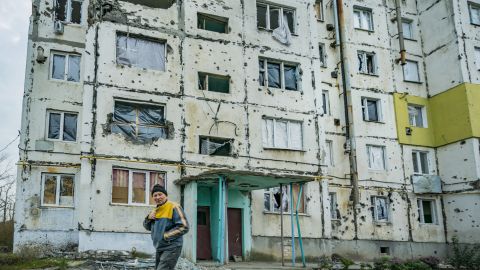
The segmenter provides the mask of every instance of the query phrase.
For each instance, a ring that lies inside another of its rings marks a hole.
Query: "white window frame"
[[[376,75],[378,74],[378,70],[377,59],[376,53],[372,52],[361,51],[357,51],[358,65],[358,72],[361,74],[372,75]],[[372,63],[373,67],[372,68],[372,72],[369,72],[367,62],[367,56],[371,56],[372,58]],[[363,64],[361,70],[360,67],[360,58],[362,58],[362,60],[361,60]]]
[[[409,125],[413,127],[426,128],[428,128],[428,122],[427,117],[426,106],[417,104],[409,103],[407,106],[408,113]],[[413,124],[410,120],[411,116],[410,112],[410,107],[413,107],[417,109],[420,109],[420,112],[422,116],[422,125],[420,126],[416,125],[416,117],[414,116],[413,115],[414,119]]]
[[[468,3],[469,8],[470,22],[473,25],[480,25],[480,4],[475,3],[471,2]],[[474,22],[473,19],[473,13],[476,9],[479,14],[479,20],[478,22]]]
[[[479,70],[480,72],[480,47],[474,47],[475,61],[477,70]]]
[[[403,37],[406,39],[410,40],[414,40],[414,36],[413,29],[414,31],[413,22],[411,19],[403,18],[402,19],[402,24]],[[406,36],[405,33],[405,31],[403,31],[405,29],[404,24],[406,24],[408,26],[410,34],[410,36]]]
[[[51,141],[61,141],[67,143],[73,143],[77,142],[79,126],[78,123],[78,115],[80,115],[76,112],[63,111],[53,110],[47,110],[46,126],[45,139]],[[77,117],[76,129],[77,133],[75,137],[75,141],[67,141],[63,139],[64,131],[64,120],[65,114],[75,114]],[[59,139],[49,138],[48,136],[50,120],[50,115],[51,113],[58,114],[60,114],[60,124]]]
[[[333,141],[331,140],[326,140],[325,142],[326,152],[326,156],[325,165],[327,165],[329,167],[333,167],[335,163],[334,164],[333,147]]]
[[[75,176],[74,174],[64,173],[42,173],[41,178],[42,179],[41,186],[41,206],[44,207],[49,207],[68,208],[74,208],[75,204]],[[60,196],[61,176],[69,176],[73,177],[73,198],[72,205],[60,205]],[[47,176],[55,176],[56,178],[56,203],[54,204],[45,204],[44,201],[45,184],[45,180]]]
[[[263,63],[263,68],[258,72],[260,73],[263,69],[264,75],[264,79],[263,86],[259,85],[262,87],[270,88],[275,89],[279,89],[287,91],[296,91],[301,92],[301,81],[299,73],[299,64],[279,60],[275,60],[267,58],[262,58],[260,57],[258,62],[262,61]],[[280,88],[269,87],[268,84],[269,83],[268,78],[268,63],[272,63],[279,64],[280,66]],[[296,68],[296,85],[297,89],[295,90],[286,89],[285,82],[285,72],[284,68],[285,64],[289,66],[295,66]]]
[[[163,174],[164,183],[164,187],[167,191],[167,173],[162,171],[141,170],[118,167],[112,167],[111,187],[110,202],[113,205],[120,205],[143,206],[153,206],[149,203],[150,201],[150,194],[151,190],[150,183],[150,173],[158,173]],[[129,170],[128,189],[128,203],[115,203],[112,201],[113,197],[113,170]],[[145,199],[146,203],[136,203],[132,202],[133,194],[133,173],[142,173],[146,175],[145,191]]]
[[[49,76],[50,80],[66,82],[72,83],[76,83],[76,84],[80,83],[80,82],[82,78],[82,70],[81,68],[82,58],[80,54],[71,53],[55,51],[51,51],[51,55]],[[80,74],[79,81],[68,81],[69,61],[70,63],[69,58],[72,56],[79,57],[80,59],[80,64],[79,68]],[[65,56],[64,77],[65,78],[61,79],[53,78],[54,58],[55,55]]]
[[[419,63],[418,61],[406,60],[406,63],[402,68],[404,80],[405,82],[409,82],[420,83],[421,81],[420,74]],[[405,70],[408,68],[409,64],[414,64],[416,66],[417,72],[417,80],[411,80],[406,78],[405,74]]]
[[[273,122],[273,131],[272,129],[273,135],[273,146],[269,146],[265,145],[265,142],[262,142],[264,150],[265,149],[277,149],[290,150],[303,151],[304,145],[304,130],[303,121],[293,120],[283,119],[281,119],[266,117],[264,118],[263,119],[263,125],[267,126],[267,120],[272,120]],[[287,123],[286,135],[287,139],[287,144],[286,148],[280,147],[275,146],[276,126],[276,122],[278,121]],[[296,148],[290,147],[291,141],[292,140],[290,136],[290,124],[295,122],[300,124],[301,126],[301,136],[300,140],[302,145],[301,148]]]
[[[417,200],[418,212],[419,216],[419,220],[420,224],[425,225],[437,225],[439,221],[438,218],[437,210],[436,199],[418,198]],[[427,201],[431,202],[432,207],[431,212],[432,210],[432,223],[425,223],[424,216],[423,201]]]
[[[385,146],[375,145],[367,145],[368,164],[368,166],[369,170],[378,171],[385,171],[387,170],[386,153],[386,148]],[[378,148],[382,149],[383,168],[373,168],[372,166],[372,162],[370,158],[371,157],[370,153],[372,148]]]
[[[353,12],[354,28],[357,29],[362,30],[369,31],[373,32],[374,30],[373,14],[372,9],[361,7],[356,6],[353,8]],[[370,24],[366,26],[362,25],[362,16],[368,16]],[[359,17],[359,27],[355,26],[355,22],[357,19],[357,13]]]
[[[388,197],[382,196],[372,196],[373,213],[374,217],[374,222],[379,223],[388,223],[390,220],[390,210]],[[377,200],[381,200],[380,199],[385,201],[385,205],[386,217],[387,218],[381,219],[378,218],[377,204]]]
[[[414,174],[419,175],[428,175],[430,172],[430,166],[429,153],[428,151],[412,150],[412,166],[415,161],[413,158],[413,155],[416,155],[416,163],[417,169],[420,171],[415,171],[415,166],[413,166],[413,168]],[[426,155],[424,156],[426,159],[426,164],[427,168],[423,168],[422,165],[421,159],[422,155]]]
[[[265,195],[265,193],[269,193],[270,200],[269,204],[270,206],[270,210],[263,209],[264,214],[265,213],[280,213],[280,208],[279,210],[275,210],[274,203],[273,188],[263,189]],[[304,183],[303,187],[302,194],[304,205],[304,209],[299,209],[299,214],[302,215],[306,215],[307,213],[306,185]],[[286,186],[287,188],[287,194],[289,202],[291,204],[292,203],[290,200],[291,189],[289,184],[285,184],[284,187]],[[283,214],[290,214],[290,211],[291,207],[290,206],[293,206],[293,210],[295,211],[297,205],[289,205],[287,211],[284,211]],[[275,187],[278,188],[280,187]]]
[[[329,91],[327,90],[322,90],[322,110],[324,115],[326,115],[330,116],[331,114],[330,102]]]
[[[266,28],[258,26],[258,18],[256,18],[257,22],[257,28],[262,29],[273,31],[274,29],[271,28],[270,23],[270,7],[277,8],[275,9],[280,9],[280,14],[278,24],[279,22],[279,26],[283,25],[284,15],[285,17],[284,13],[285,11],[289,11],[293,12],[293,28],[291,32],[292,34],[296,34],[297,29],[296,24],[296,9],[294,8],[287,7],[276,5],[271,4],[263,2],[257,2],[255,7],[262,6],[266,7],[267,11],[266,12]]]
[[[329,192],[329,198],[330,212],[330,216],[331,220],[340,220],[340,216],[338,214],[339,211],[338,210],[337,193],[333,192]]]
[[[85,1],[83,0],[66,0],[67,2],[65,9],[66,14],[65,15],[65,21],[62,21],[65,23],[77,25],[81,25],[83,21],[84,16],[83,11],[83,5]],[[81,2],[80,13],[80,23],[78,24],[71,21],[72,13],[72,2]],[[57,4],[57,1],[55,0],[55,8]],[[55,16],[56,18],[56,13]]]
[[[376,98],[364,97],[362,97],[362,104],[363,116],[363,120],[367,122],[382,122],[383,120],[383,118],[381,106],[381,100]],[[377,115],[378,120],[374,120],[370,119],[370,117],[368,109],[368,101],[376,102],[375,103],[375,104]]]
[[[325,49],[326,47],[324,43],[319,43],[319,54],[320,66],[322,67],[326,67],[326,53]]]
[[[316,0],[315,3],[314,7],[315,11],[315,16],[318,22],[319,21],[324,21],[324,9],[323,0]]]

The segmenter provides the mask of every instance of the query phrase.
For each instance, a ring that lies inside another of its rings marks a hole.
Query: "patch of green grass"
[[[58,267],[61,269],[67,269],[68,263],[66,259],[45,259],[27,258],[23,257],[13,254],[0,254],[0,269],[5,270],[13,270],[30,269],[52,267]]]

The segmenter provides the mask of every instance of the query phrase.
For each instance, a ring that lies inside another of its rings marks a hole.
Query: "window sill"
[[[275,30],[273,29],[269,29],[261,27],[257,27],[257,31],[258,30],[269,32],[273,32]],[[299,35],[299,34],[295,32],[291,32],[290,34],[292,35],[290,36],[294,36],[298,37]]]
[[[155,207],[155,205],[141,204],[132,204],[116,203],[109,203],[110,206],[116,206],[133,207]]]
[[[388,221],[374,221],[374,224],[377,226],[391,226],[392,224],[392,222]]]
[[[273,150],[288,151],[304,152],[306,152],[306,150],[301,149],[297,149],[283,148],[267,147],[263,147],[264,150]]]
[[[68,141],[57,139],[59,140],[55,139],[46,138],[45,141],[56,142],[60,142],[70,144],[74,144],[78,142],[76,141]]]
[[[203,91],[211,93],[215,93],[220,94],[228,95],[232,94],[230,92],[226,92],[214,91],[210,90],[198,89],[198,91]]]
[[[377,124],[385,124],[385,122],[381,121],[369,120],[365,120],[364,118],[364,122],[372,123]]]
[[[271,87],[265,86],[260,85],[259,91],[260,90],[265,90],[263,89],[278,91],[282,91],[297,92],[302,93],[302,91],[301,91],[297,89],[298,90],[293,90],[282,88]]]
[[[435,223],[423,223],[419,222],[419,225],[422,226],[439,226],[439,224]]]
[[[316,22],[321,22],[322,23],[326,21],[323,19],[317,19],[319,18],[315,19],[318,21]]]
[[[387,172],[386,169],[376,169],[368,168],[368,171],[374,173],[385,173]]]
[[[421,81],[415,81],[407,80],[403,80],[404,82],[411,83],[419,84],[423,84],[423,82]]]
[[[356,30],[363,31],[369,33],[374,33],[374,30],[367,29],[361,28],[353,28]]]
[[[404,40],[412,41],[413,42],[417,42],[418,40],[417,39],[404,37]]]
[[[160,73],[164,73],[166,72],[165,70],[149,69],[135,66],[131,65],[121,64],[117,62],[116,61],[116,66],[120,68],[128,68],[141,71]],[[167,61],[165,61],[165,66],[167,63]]]
[[[264,211],[263,210],[263,214],[268,215],[281,215],[280,212]],[[310,215],[306,213],[298,213],[299,217],[300,216],[310,217]],[[284,212],[283,215],[290,215],[290,212]],[[295,213],[294,214],[295,216]]]
[[[372,73],[368,73],[358,72],[359,75],[365,75],[375,77],[379,77],[379,75],[377,74]]]
[[[480,27],[480,24],[479,24],[472,22],[470,24],[476,27]]]
[[[55,79],[50,77],[50,79],[49,80],[53,82],[64,83],[72,84],[81,85],[81,81],[71,81],[65,80]]]
[[[429,127],[427,126],[412,126],[412,125],[408,127],[413,128],[426,129]]]
[[[76,208],[73,206],[68,206],[52,205],[41,205],[40,209],[72,209],[72,210]]]

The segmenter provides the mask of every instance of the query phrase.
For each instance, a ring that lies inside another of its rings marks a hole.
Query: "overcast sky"
[[[1,120],[0,131],[0,154],[8,154],[11,165],[14,166],[18,159],[18,139],[6,149],[2,151],[1,150],[18,135],[18,131],[20,127],[22,103],[26,57],[28,35],[29,17],[31,13],[31,0],[0,0],[0,102],[0,116]]]

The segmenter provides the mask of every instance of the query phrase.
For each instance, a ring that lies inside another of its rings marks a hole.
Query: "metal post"
[[[298,210],[300,203],[303,190],[303,182],[300,186],[299,193],[297,197],[296,210],[295,209],[296,216],[297,228],[299,240],[299,244],[301,252],[302,261],[303,267],[306,267],[305,257],[304,254],[303,243],[301,234],[301,230],[299,220]],[[293,193],[293,190],[291,190],[291,193]]]
[[[224,177],[220,176],[218,180],[218,206],[219,210],[218,215],[219,215],[218,222],[218,231],[217,248],[217,252],[220,265],[224,263],[224,222],[224,212],[225,214],[224,207],[224,201],[223,203],[224,196],[223,192],[224,182]]]
[[[223,182],[224,184],[224,188],[223,192],[224,196],[224,234],[224,261],[225,264],[228,264],[229,260],[229,254],[228,250],[229,246],[228,239],[228,184],[225,178]]]
[[[293,203],[292,205],[293,199],[293,185],[294,184],[290,183],[290,208],[291,226],[291,238],[292,244],[291,242],[292,248],[292,266],[295,266],[295,234],[294,227],[293,208]],[[282,191],[283,193],[283,190]]]
[[[280,210],[281,232],[281,256],[282,266],[284,266],[284,242],[283,225],[283,184],[280,184],[280,197],[281,205]]]

